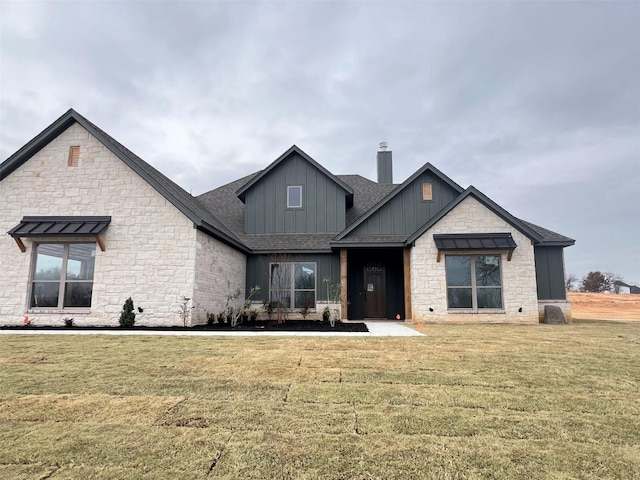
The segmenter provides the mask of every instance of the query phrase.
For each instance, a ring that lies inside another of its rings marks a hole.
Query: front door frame
[[[364,267],[364,285],[365,307],[365,318],[386,318],[386,271],[384,264],[375,262],[368,262]]]

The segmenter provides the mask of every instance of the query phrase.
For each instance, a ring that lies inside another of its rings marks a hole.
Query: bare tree
[[[610,291],[611,287],[611,280],[606,275],[599,271],[592,271],[587,274],[582,280],[580,291],[584,292],[601,293],[605,292]]]
[[[576,291],[577,289],[578,279],[577,275],[573,274],[568,274],[565,281],[567,291]]]
[[[286,254],[269,255],[265,266],[268,273],[269,283],[269,296],[265,303],[265,307],[270,317],[275,313],[275,319],[278,324],[285,322],[292,305],[293,299],[291,298],[292,260],[290,256]]]
[[[617,284],[617,282],[623,282],[623,278],[621,275],[612,273],[613,272],[605,272],[604,274],[606,278],[610,285],[610,289],[612,292],[617,294],[620,293],[620,285]]]

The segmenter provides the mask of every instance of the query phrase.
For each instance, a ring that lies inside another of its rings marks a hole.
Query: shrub
[[[124,302],[123,309],[120,316],[119,323],[121,327],[126,328],[130,328],[134,326],[135,322],[135,317],[136,315],[134,311],[134,306],[131,296]]]
[[[187,325],[190,321],[191,315],[191,311],[194,307],[190,305],[191,298],[184,296],[180,297],[180,304],[179,308],[178,313],[180,317],[183,322],[183,326],[187,328]]]

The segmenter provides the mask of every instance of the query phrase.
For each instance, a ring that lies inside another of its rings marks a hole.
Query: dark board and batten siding
[[[534,247],[536,272],[537,291],[539,300],[566,300],[566,291],[563,252],[563,247]]]
[[[333,254],[293,254],[289,255],[285,254],[279,255],[252,255],[247,258],[246,291],[248,292],[256,285],[260,285],[260,291],[251,299],[254,301],[263,301],[269,298],[269,263],[276,261],[301,262],[316,263],[316,300],[325,301],[327,296],[326,284],[322,281],[326,278],[331,279],[331,283],[335,285],[340,285],[340,262],[339,253]]]
[[[430,171],[426,171],[416,179],[401,192],[384,205],[352,233],[356,235],[380,235],[399,234],[409,235],[413,233],[458,196],[458,192],[441,180]],[[430,183],[432,187],[432,201],[422,201],[422,183]]]
[[[345,228],[346,192],[322,172],[298,155],[294,154],[284,162],[278,166],[245,194],[245,232],[251,234],[292,233],[324,233],[339,232]],[[287,186],[297,186],[302,185],[302,208],[287,208]]]

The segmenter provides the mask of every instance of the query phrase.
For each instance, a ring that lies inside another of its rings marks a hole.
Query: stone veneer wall
[[[25,215],[108,215],[113,218],[103,237],[106,247],[105,253],[96,247],[93,299],[91,308],[70,310],[31,310],[26,307],[35,240],[50,242],[56,239],[25,239],[26,253],[21,253],[12,237],[0,235],[0,324],[21,324],[26,314],[34,324],[62,324],[63,317],[73,317],[77,325],[117,325],[122,306],[127,297],[131,296],[136,307],[142,307],[145,312],[137,314],[136,325],[180,325],[181,321],[177,313],[181,296],[194,297],[196,242],[211,245],[207,249],[215,250],[214,239],[204,240],[189,219],[78,124],[73,124],[28,161],[0,182],[0,232],[5,233],[17,224]],[[73,145],[80,145],[79,166],[67,167],[69,147]],[[199,258],[204,265],[207,254],[203,252]],[[218,249],[223,253],[228,248],[222,244]]]
[[[245,296],[246,256],[242,253],[222,243],[198,230],[196,238],[196,263],[193,302],[192,324],[207,324],[207,313],[217,314],[225,310],[228,295],[232,294],[239,288],[242,292],[239,302],[243,303]]]
[[[534,251],[530,239],[489,210],[472,197],[468,197],[445,217],[419,238],[411,250],[411,293],[413,320],[423,322],[515,322],[538,323],[538,308]],[[513,253],[511,261],[507,261],[507,253],[501,253],[501,265],[504,313],[464,313],[447,310],[445,255],[441,255],[440,263],[436,261],[438,252],[433,239],[433,234],[478,233],[505,233],[510,232],[517,245]],[[522,307],[522,312],[517,311]]]

